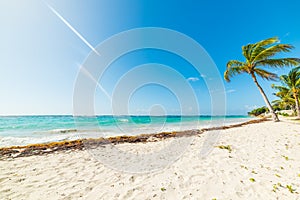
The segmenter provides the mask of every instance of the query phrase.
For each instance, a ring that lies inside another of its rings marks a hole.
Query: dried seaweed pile
[[[61,151],[78,150],[82,150],[86,147],[95,147],[104,145],[109,144],[128,143],[149,142],[153,142],[168,138],[175,137],[184,137],[188,136],[197,135],[207,131],[218,130],[223,130],[242,126],[252,124],[263,122],[268,120],[265,118],[257,119],[237,124],[225,126],[206,128],[201,129],[197,130],[191,130],[172,132],[166,132],[150,134],[143,134],[135,136],[119,136],[106,138],[86,139],[82,139],[71,141],[65,141],[55,142],[40,144],[35,144],[23,146],[14,146],[10,147],[0,148],[0,159],[20,157],[35,155],[39,155],[51,153]]]

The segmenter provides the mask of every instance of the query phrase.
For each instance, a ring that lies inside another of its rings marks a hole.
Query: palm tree
[[[294,66],[300,64],[300,59],[296,58],[272,58],[279,53],[285,52],[289,52],[293,47],[292,45],[284,44],[279,44],[279,41],[277,37],[273,37],[253,44],[249,44],[242,47],[242,51],[244,58],[245,56],[246,61],[230,60],[227,64],[227,68],[224,74],[224,78],[228,83],[231,77],[238,74],[246,73],[250,75],[258,88],[269,110],[272,115],[274,121],[279,121],[278,117],[275,112],[270,103],[264,91],[260,85],[257,80],[257,76],[267,80],[275,80],[279,77],[276,74],[271,72],[264,69],[266,66],[274,68],[289,66]]]
[[[297,116],[299,120],[300,118],[300,107],[299,102],[300,84],[300,66],[295,68],[294,68],[287,74],[289,75],[284,75],[280,76],[280,79],[284,86],[288,89],[288,93],[292,95],[295,102],[297,112]]]
[[[273,84],[272,83],[271,87],[279,91],[273,94],[278,97],[279,97],[279,99],[272,101],[273,107],[279,107],[281,109],[291,109],[296,113],[295,105],[295,101],[293,97],[293,95],[291,95],[288,88],[284,86],[281,86]]]

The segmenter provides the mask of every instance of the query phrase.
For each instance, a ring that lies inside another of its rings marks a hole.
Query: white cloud
[[[237,91],[233,89],[232,89],[230,89],[225,92],[227,93],[232,93]]]
[[[189,81],[194,82],[199,80],[199,78],[195,77],[190,77],[186,80]]]

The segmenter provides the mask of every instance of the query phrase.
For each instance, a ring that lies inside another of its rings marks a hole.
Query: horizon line
[[[117,115],[109,114],[105,114],[87,115],[81,115],[63,114],[10,114],[6,115],[0,115],[0,117],[14,117],[39,116],[63,116],[82,117],[92,117],[105,116],[124,117],[133,117],[137,116],[137,117],[141,116],[160,117],[177,116],[184,117],[194,117],[209,116],[213,117],[224,116],[250,116],[247,114],[235,114],[217,115],[202,114],[196,115],[187,115],[173,114],[161,115],[157,115],[133,114],[127,114],[129,115],[123,114]]]

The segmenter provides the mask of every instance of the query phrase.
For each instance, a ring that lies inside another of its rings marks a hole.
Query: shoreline
[[[10,158],[25,157],[37,155],[41,155],[48,154],[56,152],[61,152],[71,150],[84,150],[86,145],[92,146],[96,146],[109,144],[136,143],[155,142],[157,141],[175,137],[184,137],[202,134],[202,133],[215,130],[223,130],[240,127],[251,124],[261,123],[270,120],[266,118],[259,119],[254,119],[244,122],[228,125],[207,128],[188,130],[180,131],[166,132],[147,134],[141,134],[134,136],[116,136],[105,138],[102,137],[98,138],[86,138],[82,139],[61,141],[56,142],[33,144],[21,146],[0,147],[0,160],[4,160]]]
[[[125,138],[117,140],[115,145],[100,145],[98,151],[93,153],[88,150],[78,150],[71,148],[64,150],[59,149],[50,153],[45,153],[29,156],[10,157],[0,160],[0,199],[135,199],[254,199],[299,199],[300,187],[300,134],[299,123],[293,123],[283,118],[281,122],[275,123],[269,120],[259,123],[259,119],[243,125],[237,125],[222,127],[216,127],[202,130],[201,134],[188,137],[173,137],[169,135],[169,139],[162,134],[162,138],[151,138],[147,141],[125,142]],[[210,135],[215,133],[220,136],[216,142],[212,144],[212,150],[208,156],[201,156],[201,150]],[[188,148],[180,149],[185,141],[190,141]],[[173,160],[175,154],[181,155]]]
[[[111,137],[124,135],[131,136],[143,134],[148,134],[164,132],[169,132],[203,128],[207,127],[224,125],[243,122],[255,118],[247,116],[240,116],[236,115],[232,116],[163,116],[109,116],[84,117],[64,116],[37,116],[34,115],[30,116],[0,117],[0,121],[2,125],[0,132],[0,148],[16,146],[24,146],[34,144],[38,144],[62,141],[69,141],[87,138]]]

